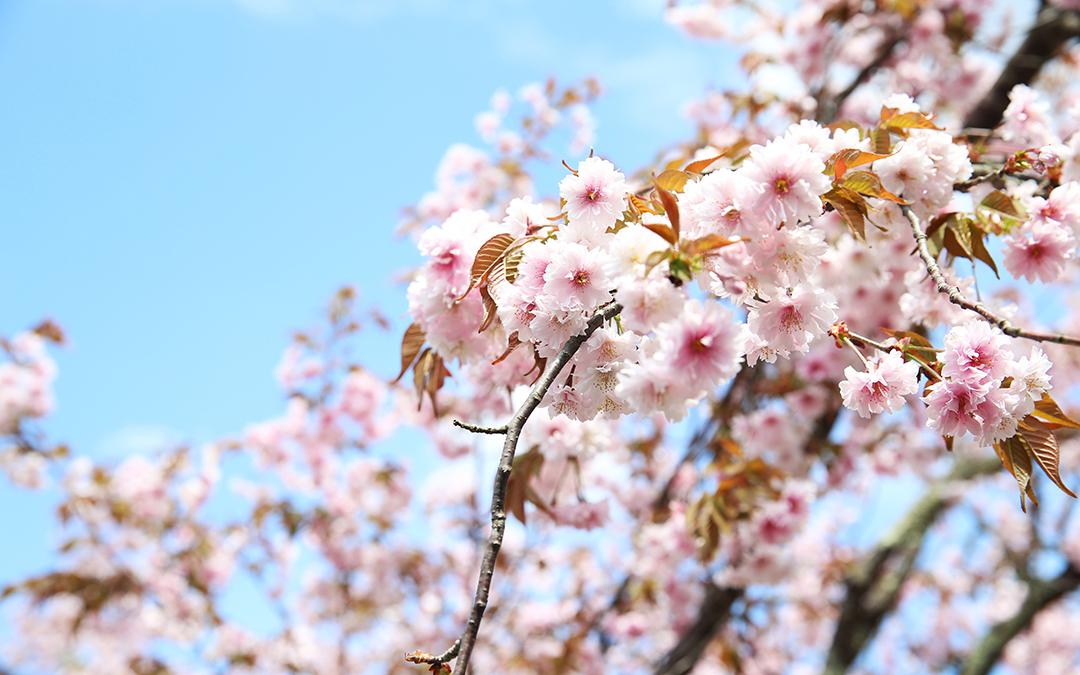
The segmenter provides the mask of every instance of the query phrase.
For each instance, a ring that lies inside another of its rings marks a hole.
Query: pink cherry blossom
[[[872,360],[865,371],[858,371],[849,366],[844,370],[845,380],[838,385],[845,406],[856,411],[862,418],[868,418],[873,414],[896,411],[904,405],[904,397],[916,392],[918,387],[917,378],[919,367],[917,363],[905,360],[898,352],[891,351]]]
[[[565,208],[572,226],[602,232],[615,223],[626,208],[629,189],[622,174],[608,161],[593,156],[580,162],[576,175],[568,175],[559,184],[560,195],[566,204]]]

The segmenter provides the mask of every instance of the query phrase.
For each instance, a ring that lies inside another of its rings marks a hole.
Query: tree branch
[[[849,573],[845,582],[846,592],[828,656],[824,673],[831,675],[845,674],[865,647],[872,639],[883,620],[894,608],[901,590],[913,567],[929,528],[951,503],[953,497],[949,488],[952,483],[969,479],[992,472],[1000,466],[996,459],[959,461],[944,479],[932,485],[924,496],[912,507],[901,521],[855,569]]]
[[[823,125],[833,122],[845,102],[857,88],[868,81],[878,69],[882,67],[893,55],[898,47],[903,41],[903,35],[897,31],[886,35],[875,57],[863,67],[845,89],[830,97],[824,84],[816,97],[817,107],[816,121]]]
[[[1015,615],[994,625],[973,650],[962,671],[963,675],[986,675],[1001,657],[1009,641],[1028,628],[1036,615],[1053,603],[1080,586],[1080,571],[1070,563],[1059,575],[1048,581],[1036,580],[1029,581],[1028,592],[1021,606]]]
[[[506,426],[504,446],[494,481],[491,508],[491,529],[485,544],[474,601],[466,627],[460,639],[460,648],[453,675],[463,675],[467,672],[471,655],[487,605],[496,562],[503,540],[507,516],[505,506],[506,492],[518,441],[523,427],[531,415],[540,404],[562,370],[589,337],[602,325],[621,311],[621,305],[613,303],[598,311],[591,319],[583,332],[567,340],[542,377],[534,386],[526,399],[517,410]]]
[[[1040,70],[1070,38],[1080,36],[1080,12],[1047,5],[1036,16],[1035,21],[1024,41],[1004,66],[998,78],[992,87],[969,113],[964,121],[964,128],[994,129],[1000,122],[1009,101],[1009,92],[1018,84],[1031,84]]]
[[[507,425],[503,425],[496,427],[486,427],[472,424],[455,419],[452,421],[453,425],[473,433],[497,435],[505,434],[509,431]]]
[[[686,675],[691,672],[729,615],[732,605],[743,595],[743,588],[720,587],[708,580],[705,584],[705,596],[695,622],[680,638],[674,647],[667,652],[656,668],[655,675]]]
[[[917,251],[927,269],[928,273],[935,283],[938,291],[946,295],[952,303],[977,314],[990,323],[996,326],[1005,334],[1011,337],[1020,338],[1041,342],[1047,342],[1080,347],[1080,339],[1061,334],[1042,333],[1024,330],[1012,325],[1009,321],[997,315],[981,303],[971,301],[965,298],[959,288],[948,283],[934,257],[930,254],[927,242],[927,236],[914,212],[907,206],[901,207],[911,226],[917,245]]]

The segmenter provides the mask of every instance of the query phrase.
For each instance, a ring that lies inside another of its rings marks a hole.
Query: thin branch
[[[846,673],[875,634],[883,620],[895,607],[903,586],[910,574],[929,529],[953,500],[952,483],[977,477],[995,471],[1000,465],[996,459],[969,461],[959,461],[944,479],[930,486],[927,492],[909,511],[888,536],[884,538],[868,556],[849,573],[845,581],[846,591],[827,658],[824,674],[831,675]]]
[[[1031,84],[1045,63],[1052,59],[1060,48],[1071,38],[1080,35],[1080,12],[1046,5],[1039,12],[1024,41],[1004,66],[996,82],[980,101],[969,113],[964,121],[964,128],[992,129],[999,124],[1009,101],[1008,95],[1016,84]]]
[[[935,259],[928,249],[927,236],[914,212],[906,205],[902,209],[910,224],[917,244],[917,251],[935,284],[938,291],[946,295],[952,303],[965,309],[974,312],[990,323],[996,326],[1005,334],[1011,337],[1080,347],[1080,338],[1059,334],[1043,333],[1024,330],[1012,325],[1008,320],[997,315],[981,303],[968,300],[957,287],[948,283]]]
[[[410,663],[427,665],[431,666],[431,672],[436,672],[440,670],[440,667],[448,663],[458,655],[461,643],[460,639],[455,641],[453,645],[442,654],[437,656],[417,651],[406,655],[405,660]]]
[[[455,426],[474,433],[481,434],[501,435],[508,433],[508,425],[503,425],[496,427],[486,427],[472,424],[455,419],[451,422]]]
[[[589,321],[584,332],[567,340],[546,371],[506,426],[504,447],[494,481],[491,508],[491,528],[485,545],[472,609],[465,629],[460,639],[459,653],[453,671],[453,675],[465,675],[487,605],[496,563],[504,535],[507,517],[505,499],[517,445],[522,429],[531,415],[540,404],[562,370],[589,337],[602,325],[621,311],[621,305],[612,303],[596,313]]]
[[[830,96],[824,84],[816,97],[818,111],[816,117],[817,121],[822,124],[828,124],[834,121],[842,106],[858,87],[867,82],[893,55],[898,47],[903,41],[902,34],[895,32],[885,37],[876,56],[861,69],[847,87],[837,94]]]
[[[962,671],[963,675],[987,675],[1000,658],[1009,642],[1020,633],[1027,629],[1037,614],[1067,594],[1080,587],[1080,571],[1070,563],[1061,573],[1049,581],[1033,580],[1029,582],[1027,595],[1015,615],[993,625],[990,629],[974,648]]]

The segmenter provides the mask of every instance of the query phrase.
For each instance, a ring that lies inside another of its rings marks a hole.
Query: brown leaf
[[[1019,219],[1023,217],[1016,205],[1015,201],[1005,193],[997,190],[987,194],[979,204],[979,208],[987,210],[1012,218]]]
[[[1034,498],[1031,489],[1031,473],[1032,469],[1031,456],[1026,446],[1017,435],[993,445],[1003,465],[1016,479],[1020,492],[1021,509],[1026,513],[1026,506],[1025,495],[1032,496],[1032,500],[1037,506],[1037,502]]]
[[[991,268],[997,278],[1001,278],[995,262],[985,245],[985,240],[986,232],[980,228],[975,227],[969,223],[969,228],[971,239],[971,250],[974,258],[982,262]]]
[[[865,220],[867,208],[864,198],[853,191],[840,187],[831,190],[822,196],[822,200],[836,211],[855,237],[861,241],[865,241]]]
[[[1065,427],[1080,430],[1080,424],[1068,416],[1060,407],[1050,394],[1044,392],[1041,400],[1036,403],[1033,415],[1043,420],[1059,427]]]
[[[891,153],[891,138],[887,129],[875,128],[870,133],[871,140],[873,149],[876,154],[887,155]]]
[[[477,332],[482,333],[491,326],[497,316],[497,305],[495,299],[492,297],[486,284],[480,286],[479,289],[483,303],[485,314]]]
[[[718,234],[709,234],[702,237],[690,241],[681,247],[683,253],[690,256],[698,255],[711,252],[744,241],[744,239],[738,236],[732,237],[723,236]]]
[[[1064,485],[1060,475],[1060,454],[1058,442],[1048,425],[1029,414],[1021,421],[1018,434],[1032,456],[1044,472],[1057,487],[1070,496],[1075,498],[1076,494]]]
[[[690,177],[686,172],[673,169],[667,169],[657,176],[654,180],[655,184],[662,189],[674,192],[682,192]]]
[[[900,204],[907,204],[908,202],[890,192],[884,188],[879,177],[871,172],[859,170],[849,172],[839,181],[839,185],[860,194],[871,197],[883,199]]]
[[[892,109],[882,107],[881,122],[884,127],[891,130],[926,129],[943,130],[938,127],[923,113],[915,111],[904,113],[900,113]]]
[[[519,339],[517,330],[509,334],[507,346],[503,353],[499,355],[496,359],[492,361],[492,365],[496,365],[502,362],[509,357],[514,350],[523,343]]]
[[[702,173],[710,166],[718,160],[724,157],[724,153],[708,158],[692,162],[686,165],[685,171],[698,174]]]
[[[680,216],[677,201],[674,195],[670,192],[657,185],[656,190],[674,232],[676,242],[680,237]]]
[[[406,330],[403,336],[401,346],[401,369],[398,375],[394,378],[393,382],[398,382],[416,359],[424,343],[426,336],[423,330],[418,323],[413,323]]]
[[[507,233],[499,233],[488,239],[480,248],[475,257],[471,268],[470,283],[468,287],[457,300],[461,300],[474,288],[483,283],[492,270],[502,259],[506,251],[515,240],[514,236]]]
[[[910,331],[890,329],[891,328],[881,328],[884,333],[899,340],[907,338],[913,347],[920,348],[926,350],[933,350],[933,344],[927,338],[920,334]]]
[[[880,154],[852,148],[838,151],[831,156],[826,165],[826,173],[834,176],[836,180],[841,179],[846,171],[888,157],[888,154]]]
[[[671,245],[675,246],[677,242],[677,237],[675,231],[670,227],[661,223],[643,223],[641,225],[658,235]]]

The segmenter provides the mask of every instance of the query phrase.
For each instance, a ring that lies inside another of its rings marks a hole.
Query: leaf
[[[1076,494],[1064,485],[1060,475],[1060,452],[1058,442],[1049,426],[1029,414],[1020,423],[1018,434],[1032,456],[1052,482],[1065,493],[1074,498]]]
[[[648,223],[642,222],[641,225],[663,238],[667,243],[673,246],[677,245],[677,236],[674,230],[667,225],[660,223]]]
[[[1036,403],[1033,415],[1049,423],[1064,427],[1080,430],[1080,424],[1068,416],[1060,407],[1050,394],[1044,392],[1041,400]]]
[[[657,185],[656,190],[674,232],[676,242],[680,237],[680,216],[677,201],[672,193]]]
[[[422,407],[423,396],[428,387],[428,383],[436,354],[431,348],[425,348],[414,366],[413,371],[414,388],[418,401],[417,411]]]
[[[851,190],[841,187],[835,187],[821,197],[823,201],[837,211],[843,221],[855,237],[861,241],[865,241],[865,220],[867,212],[867,206],[863,197]]]
[[[503,353],[499,355],[496,359],[491,362],[492,365],[497,365],[507,359],[517,347],[524,343],[520,341],[517,330],[509,334],[507,346]]]
[[[839,183],[839,185],[860,194],[868,196],[887,200],[899,204],[908,204],[908,202],[890,192],[884,188],[879,177],[871,172],[861,170],[848,172]]]
[[[674,192],[682,192],[690,177],[686,172],[672,169],[667,169],[654,179],[655,184],[662,189]]]
[[[970,223],[969,227],[971,235],[971,250],[974,258],[982,262],[991,268],[997,278],[1001,278],[995,262],[985,245],[986,232]]]
[[[683,252],[688,255],[693,256],[711,252],[746,240],[740,236],[729,237],[717,234],[709,234],[702,237],[690,241],[681,247]]]
[[[931,121],[930,118],[923,113],[916,111],[904,113],[899,113],[892,109],[883,107],[881,114],[881,122],[882,126],[890,130],[925,129],[943,130]]]
[[[523,524],[526,523],[525,503],[529,493],[529,479],[538,473],[543,464],[544,458],[535,448],[515,458],[508,481],[505,502],[505,509]]]
[[[831,156],[826,165],[826,174],[832,175],[838,180],[843,177],[846,171],[888,157],[888,154],[880,154],[851,148],[838,151]]]
[[[403,336],[401,344],[401,369],[398,375],[393,380],[394,383],[398,382],[416,359],[424,343],[426,336],[423,330],[418,323],[413,323],[406,330]]]
[[[487,285],[486,284],[479,287],[485,314],[477,332],[482,333],[490,327],[497,316],[497,303],[491,295]]]
[[[685,170],[686,172],[702,174],[709,166],[725,156],[723,152],[721,154],[705,159],[695,161],[686,165]]]
[[[986,195],[980,203],[980,207],[998,212],[1011,217],[1017,218],[1021,218],[1022,216],[1013,199],[1005,193],[999,190],[995,190]]]
[[[480,248],[475,257],[471,268],[470,283],[467,289],[457,300],[461,300],[474,288],[485,280],[492,270],[502,259],[506,251],[515,242],[515,237],[507,233],[499,233],[488,239]]]
[[[503,260],[504,271],[504,275],[508,282],[512,284],[517,280],[520,264],[524,256],[523,248],[515,248],[507,253]]]
[[[1031,488],[1031,474],[1032,468],[1031,457],[1027,448],[1019,439],[1019,434],[993,445],[1003,465],[1016,479],[1020,492],[1021,509],[1026,513],[1025,495],[1031,496],[1034,503],[1038,505]]]
[[[911,347],[927,351],[934,351],[933,344],[923,335],[910,331],[881,328],[884,333],[899,340],[904,339],[908,339]]]
[[[951,254],[956,257],[968,259],[972,259],[971,244],[971,237],[968,225],[965,221],[957,217],[952,217],[947,220],[945,226],[943,243],[946,250]]]
[[[891,153],[891,138],[887,129],[875,128],[870,133],[871,142],[873,149],[876,154],[886,155]]]
[[[646,277],[658,265],[667,260],[671,259],[674,253],[671,249],[663,249],[665,250],[655,251],[649,254],[645,261],[645,271]]]

